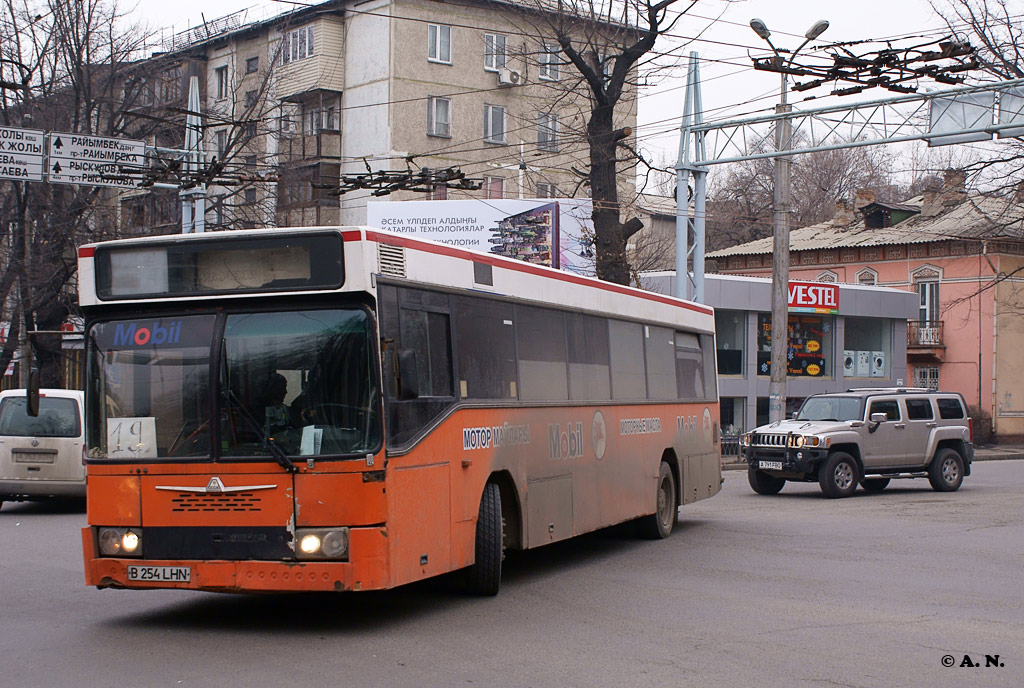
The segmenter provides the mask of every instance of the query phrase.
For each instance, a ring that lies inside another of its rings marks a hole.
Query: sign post
[[[131,166],[141,169],[145,164],[145,142],[132,140],[52,132],[49,136],[49,158],[47,166],[48,180],[52,183],[83,184],[121,188],[136,188],[141,180],[119,172],[120,166]]]

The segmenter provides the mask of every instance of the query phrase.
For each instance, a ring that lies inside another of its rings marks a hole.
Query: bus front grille
[[[182,492],[171,499],[172,511],[179,512],[257,512],[261,510],[261,499],[252,492],[246,492],[222,494],[199,494]]]

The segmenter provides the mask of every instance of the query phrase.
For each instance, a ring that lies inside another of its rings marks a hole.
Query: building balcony
[[[340,132],[336,131],[323,130],[315,134],[309,135],[297,134],[281,136],[279,152],[283,164],[328,160],[338,161],[341,156],[341,139]]]
[[[943,336],[943,321],[931,321],[909,320],[908,324],[907,355],[909,361],[921,363],[926,362],[943,362],[946,348]]]

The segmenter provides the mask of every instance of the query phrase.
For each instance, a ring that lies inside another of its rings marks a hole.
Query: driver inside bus
[[[276,433],[280,433],[291,428],[289,407],[283,403],[287,395],[287,379],[282,375],[276,372],[271,374],[266,384],[264,396],[266,403],[264,414],[265,418],[265,432],[268,437],[272,437]]]

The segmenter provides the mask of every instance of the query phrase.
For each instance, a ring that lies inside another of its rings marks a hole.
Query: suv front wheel
[[[819,468],[819,484],[824,495],[830,498],[838,498],[849,497],[855,492],[858,482],[859,469],[856,461],[851,455],[845,452],[833,452]]]
[[[956,491],[962,483],[964,475],[964,465],[963,460],[958,452],[950,448],[945,448],[938,451],[928,470],[928,480],[935,491]]]
[[[753,467],[748,467],[748,481],[752,489],[757,493],[761,495],[774,495],[779,493],[785,484],[786,480],[763,472]]]

